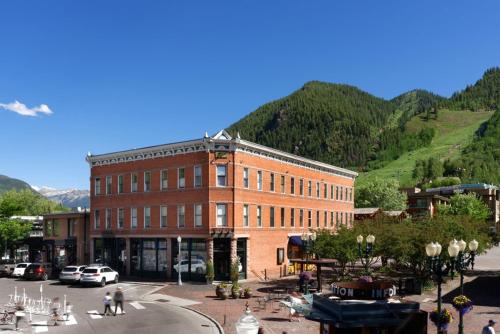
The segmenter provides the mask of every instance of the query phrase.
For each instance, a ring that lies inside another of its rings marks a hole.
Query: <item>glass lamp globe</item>
[[[361,244],[362,243],[364,238],[363,237],[362,235],[358,235],[356,239],[358,244]]]
[[[256,317],[252,315],[247,302],[246,307],[245,314],[239,318],[239,319],[236,324],[236,333],[239,334],[257,334],[259,329],[259,323]]]
[[[427,243],[425,250],[426,248],[426,253],[428,257],[432,257],[435,256],[436,248],[435,244],[432,242],[428,244]]]
[[[457,243],[454,243],[448,246],[448,252],[449,256],[453,258],[457,256],[460,250],[460,249]]]
[[[366,238],[366,242],[370,244],[373,244],[375,240],[375,236],[370,234],[370,236],[369,234]]]
[[[466,248],[467,244],[462,238],[459,242],[458,240],[458,244],[461,252],[464,252]]]
[[[311,240],[314,241],[316,240],[317,236],[316,232],[313,232],[311,235]]]
[[[436,247],[436,251],[435,256],[439,256],[441,254],[442,248],[441,244],[440,244],[437,242],[435,243]]]
[[[475,252],[478,248],[478,243],[475,239],[469,242],[469,247],[470,251]]]

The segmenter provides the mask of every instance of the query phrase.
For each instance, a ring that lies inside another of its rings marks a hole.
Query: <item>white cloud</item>
[[[41,113],[49,115],[53,113],[51,109],[46,104],[42,104],[38,106],[32,107],[34,108],[28,108],[25,104],[18,102],[20,101],[14,101],[16,102],[8,103],[9,104],[0,103],[0,109],[3,109],[15,112],[16,113],[23,116],[33,116],[31,117],[37,116],[37,114]]]

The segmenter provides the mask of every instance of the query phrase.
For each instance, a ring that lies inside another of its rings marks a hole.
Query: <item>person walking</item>
[[[495,334],[494,325],[495,327],[496,321],[497,320],[490,319],[487,326],[484,326],[482,330],[482,334]]]
[[[16,320],[15,325],[15,330],[18,331],[19,329],[19,323],[25,316],[24,308],[22,304],[23,303],[18,302],[15,307],[16,311],[15,312],[15,316]]]
[[[125,314],[124,308],[123,307],[124,297],[123,292],[121,287],[117,287],[117,288],[113,296],[114,306],[115,304],[114,316],[116,316],[117,312],[118,306],[120,306],[121,314]]]
[[[59,326],[59,325],[58,321],[60,316],[59,315],[60,304],[58,296],[52,299],[51,317],[53,321],[54,319],[54,326]]]
[[[112,298],[110,294],[110,292],[106,292],[106,294],[103,300],[104,306],[104,314],[102,315],[107,316],[109,311],[110,314],[114,313],[111,310],[111,306]]]

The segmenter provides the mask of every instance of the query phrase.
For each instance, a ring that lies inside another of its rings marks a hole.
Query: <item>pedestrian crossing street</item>
[[[48,332],[50,328],[54,327],[52,322],[48,323],[48,320],[33,322],[31,324],[32,333],[41,333]],[[88,310],[86,313],[89,317],[90,320],[97,320],[101,319],[105,317],[100,311],[96,310]],[[58,322],[62,326],[69,326],[78,325],[78,322],[72,314],[68,316],[67,320]],[[136,301],[128,303],[133,309],[138,310],[144,310],[147,308],[140,303]],[[117,316],[125,314],[119,307],[117,312]],[[115,307],[112,307],[113,312]]]

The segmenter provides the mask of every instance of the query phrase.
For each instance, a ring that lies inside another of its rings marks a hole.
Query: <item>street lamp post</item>
[[[314,242],[315,241],[317,236],[315,232],[314,231],[311,235],[305,232],[301,235],[301,239],[304,245],[305,250],[306,254],[306,271],[308,267],[309,255],[311,250]],[[305,285],[305,289],[304,293],[307,294],[309,293],[309,286],[308,288],[309,283],[306,279]]]
[[[363,265],[365,270],[365,274],[368,275],[369,273],[369,265],[371,264],[375,238],[376,237],[370,234],[366,238],[366,244],[364,248],[363,249],[362,245],[364,238],[362,235],[358,235],[356,239],[356,240],[358,244],[358,254],[362,264]]]
[[[441,316],[442,302],[442,290],[441,286],[443,282],[443,278],[449,274],[451,270],[453,276],[453,270],[455,259],[458,255],[459,251],[459,247],[456,241],[452,241],[448,247],[448,251],[450,258],[450,264],[443,263],[441,256],[442,246],[438,243],[430,242],[425,248],[428,259],[429,272],[434,275],[433,279],[435,280],[438,286],[437,313]],[[440,323],[437,323],[437,333],[440,334],[444,332]]]
[[[182,286],[181,271],[181,243],[182,239],[181,236],[179,236],[177,237],[178,249],[178,285],[181,286]]]
[[[474,266],[474,260],[479,243],[475,240],[470,241],[468,245],[469,247],[469,251],[467,254],[466,250],[467,244],[463,239],[457,242],[459,249],[457,258],[455,264],[455,270],[459,273],[460,277],[460,295],[464,295],[464,273],[470,265],[473,270]],[[459,311],[459,319],[458,334],[464,334],[463,317],[463,313]]]

